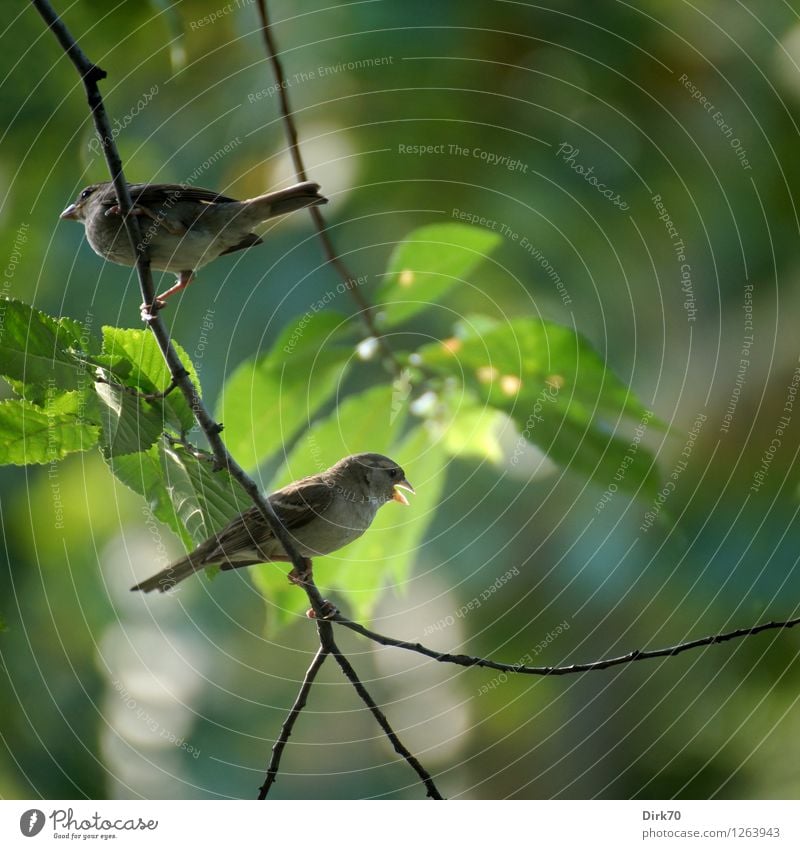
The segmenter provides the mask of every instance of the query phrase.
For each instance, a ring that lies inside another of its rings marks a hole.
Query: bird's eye
[[[84,200],[90,196],[92,194],[93,190],[92,188],[86,188],[88,189],[83,190],[80,195],[80,200]]]
[[[399,470],[396,468],[391,468],[389,472],[389,476],[392,478],[396,478],[398,474]]]

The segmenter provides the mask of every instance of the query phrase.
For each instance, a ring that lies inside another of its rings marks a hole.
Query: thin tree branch
[[[95,126],[113,182],[122,219],[136,259],[136,267],[144,304],[154,304],[155,294],[147,248],[143,243],[137,217],[130,214],[132,202],[98,83],[107,76],[106,72],[90,61],[53,8],[48,0],[30,0],[55,36],[79,73],[83,83]],[[296,570],[305,572],[305,563],[270,503],[262,494],[255,483],[229,454],[220,436],[222,425],[216,422],[206,408],[172,344],[166,327],[155,312],[145,319],[157,342],[173,380],[185,397],[215,456],[217,469],[226,469],[248,494],[287,553]],[[313,609],[318,616],[324,616],[327,611],[324,600],[313,581],[309,580],[304,586]]]
[[[264,782],[259,791],[258,800],[265,800],[272,786],[276,780],[283,751],[291,735],[295,723],[305,705],[317,673],[330,653],[321,643],[317,652],[306,673],[297,697],[281,728],[280,734],[273,747]]]
[[[430,775],[412,753],[403,745],[389,723],[385,715],[378,706],[360,680],[355,670],[331,637],[331,652],[339,664],[344,674],[372,713],[377,722],[392,744],[395,750],[415,771],[426,788],[428,798],[436,800],[443,799]]]
[[[693,649],[754,635],[769,630],[786,630],[800,624],[800,617],[784,621],[774,621],[702,638],[661,649],[645,651],[634,650],[624,655],[586,663],[563,666],[545,666],[539,667],[502,663],[475,656],[439,652],[417,643],[400,640],[382,635],[348,619],[337,612],[328,619],[382,645],[399,648],[418,653],[437,661],[468,667],[481,667],[512,673],[545,676],[552,676],[597,671],[633,662],[664,657],[671,657]]]
[[[359,289],[356,278],[338,254],[330,237],[324,217],[318,206],[309,207],[309,212],[316,227],[326,260],[332,265],[341,278],[347,290],[359,308],[361,318],[370,336],[374,338],[381,348],[385,362],[390,370],[398,375],[402,370],[391,348],[375,322],[374,309]],[[288,86],[277,47],[274,38],[265,0],[257,0],[257,4],[265,46],[277,85],[280,108],[297,179],[305,182],[308,178],[307,173],[299,146],[299,139],[288,97]]]
[[[265,781],[259,791],[258,800],[265,800],[270,789],[277,779],[281,755],[299,715],[303,709],[317,673],[329,654],[335,657],[345,675],[371,712],[399,755],[405,759],[418,775],[426,788],[427,794],[430,798],[439,800],[443,798],[429,774],[414,755],[403,745],[386,718],[358,677],[354,669],[335,642],[330,620],[317,620],[318,631],[320,646],[307,672],[296,700],[283,725],[278,739],[273,747]]]

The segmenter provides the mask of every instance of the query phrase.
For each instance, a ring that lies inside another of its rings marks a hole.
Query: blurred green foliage
[[[355,331],[354,310],[301,214],[271,226],[264,246],[215,262],[165,315],[241,458],[267,488],[333,461],[364,439],[402,456],[419,494],[408,511],[386,509],[368,536],[320,570],[320,585],[352,612],[372,613],[376,629],[439,647],[517,661],[566,621],[570,624],[535,660],[550,665],[652,647],[796,612],[797,424],[791,391],[797,367],[797,107],[800,97],[798,4],[589,4],[566,0],[549,8],[500,3],[323,5],[271,4],[310,173],[330,196],[331,236],[382,316],[394,349],[422,354],[395,388]],[[5,468],[0,475],[3,541],[0,719],[0,795],[7,797],[251,796],[316,640],[279,568],[252,571],[189,583],[170,600],[135,598],[127,588],[180,552],[182,543],[208,532],[208,515],[236,493],[181,446],[159,438],[165,423],[179,429],[187,411],[168,403],[124,409],[145,427],[114,431],[111,414],[131,400],[112,386],[75,437],[105,447],[38,468]],[[341,641],[408,746],[433,770],[448,797],[796,797],[798,637],[789,631],[589,677],[508,681],[481,696],[490,675],[407,659],[344,634]],[[4,323],[0,356],[13,381],[1,408],[50,403],[36,388],[55,378],[67,418],[85,360],[125,381],[165,385],[126,345],[140,330],[100,331],[137,324],[139,296],[132,272],[96,258],[78,228],[56,217],[84,184],[106,177],[76,74],[30,6],[18,0],[5,34],[0,226],[5,253],[1,293],[68,321]],[[196,181],[234,196],[254,195],[292,176],[252,5],[203,23],[222,6],[210,0],[108,5],[84,0],[64,13],[87,53],[110,73],[103,89],[130,180]],[[419,792],[334,669],[326,669],[286,753],[278,796],[418,796]],[[559,418],[575,416],[556,468],[527,444],[511,463],[536,398],[552,372],[523,347],[537,337],[581,376],[602,363],[584,397],[558,391]],[[449,266],[435,247],[416,265],[403,257],[408,234],[466,221],[483,231],[474,251],[492,254],[478,266]],[[482,383],[468,354],[486,338],[509,365]],[[595,472],[576,464],[598,432],[620,452]],[[312,311],[307,349],[284,361],[280,354],[298,319]],[[362,566],[389,537],[398,545],[384,572]],[[790,419],[761,483],[754,485],[788,403]],[[609,487],[626,455],[624,480],[650,494],[633,499]],[[24,346],[45,343],[49,333],[53,355],[39,367]],[[644,407],[670,427],[651,421],[630,455]],[[626,201],[627,212],[609,203],[591,177]],[[620,422],[627,387],[642,401]],[[561,328],[570,328],[573,360],[564,360]],[[440,373],[441,361],[452,356],[463,374]],[[486,595],[512,565],[520,575]],[[138,449],[126,470],[118,445]],[[701,413],[707,417],[691,444],[687,436]],[[474,326],[475,343],[454,328]],[[641,530],[656,505],[659,521]]]

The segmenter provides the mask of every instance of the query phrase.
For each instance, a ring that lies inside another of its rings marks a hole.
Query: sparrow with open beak
[[[194,271],[220,256],[260,244],[263,240],[252,231],[254,226],[271,218],[307,207],[327,203],[315,182],[305,182],[242,202],[203,188],[173,184],[131,184],[129,188],[133,204],[132,214],[139,216],[143,247],[148,249],[152,268],[177,274],[177,283],[157,298],[154,305],[141,305],[145,318],[164,306],[166,298],[185,288],[194,278]],[[84,224],[88,241],[95,252],[109,261],[126,266],[135,266],[136,259],[128,237],[112,183],[104,182],[87,187],[60,215],[61,219],[78,221]]]
[[[290,582],[303,584],[311,575],[311,558],[333,552],[359,537],[368,529],[382,505],[393,500],[408,506],[408,501],[403,491],[415,492],[399,465],[386,456],[373,453],[362,453],[346,457],[324,472],[294,482],[270,495],[269,500],[307,566],[301,575],[294,568],[289,574]],[[283,547],[273,534],[258,508],[253,506],[236,517],[223,529],[206,540],[195,549],[157,574],[131,588],[148,592],[155,590],[166,591],[190,575],[210,565],[219,565],[223,571],[259,563],[289,560]]]

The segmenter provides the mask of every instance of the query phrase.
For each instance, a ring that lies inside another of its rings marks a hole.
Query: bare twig
[[[306,704],[307,698],[319,669],[329,654],[334,656],[348,679],[367,706],[399,755],[405,759],[418,775],[426,788],[427,794],[430,798],[439,800],[443,799],[430,775],[411,752],[402,744],[385,716],[366,689],[352,666],[335,643],[332,626],[330,620],[317,620],[320,646],[307,672],[295,702],[282,726],[280,734],[273,748],[264,784],[259,791],[258,799],[265,800],[271,787],[276,782],[281,755],[297,719]]]
[[[306,705],[307,699],[317,674],[329,654],[328,649],[321,644],[306,673],[296,700],[283,724],[278,738],[273,746],[264,784],[261,786],[257,799],[265,800],[272,786],[276,781],[282,753],[291,735],[295,722]]]
[[[112,179],[125,228],[136,258],[136,267],[144,304],[154,304],[155,292],[146,245],[142,242],[138,219],[130,214],[132,202],[98,84],[108,74],[88,59],[48,0],[31,0],[33,4],[55,36],[81,76],[96,129]],[[210,415],[171,342],[167,328],[153,310],[146,322],[154,335],[174,381],[186,399],[214,454],[217,468],[227,470],[241,485],[250,497],[289,556],[294,567],[301,572],[305,572],[305,562],[295,548],[291,538],[268,501],[262,494],[255,483],[229,454],[220,436],[223,427]],[[309,580],[304,586],[313,609],[320,617],[326,613],[325,603],[313,581]]]
[[[439,652],[422,645],[389,637],[370,630],[344,617],[337,612],[329,619],[381,645],[404,649],[418,653],[437,661],[468,667],[481,667],[512,673],[545,676],[553,676],[602,670],[637,661],[674,656],[693,649],[754,635],[765,631],[789,629],[800,624],[800,617],[784,621],[774,621],[702,638],[661,649],[645,651],[634,650],[624,655],[586,663],[563,666],[545,666],[539,667],[502,663],[474,656]]]
[[[360,290],[356,278],[338,254],[330,237],[324,217],[318,206],[309,207],[309,212],[317,230],[326,260],[332,265],[341,278],[347,290],[359,308],[361,318],[367,331],[380,346],[384,360],[389,370],[396,374],[400,374],[402,370],[390,346],[375,322],[374,309]],[[281,113],[297,178],[300,181],[306,181],[308,177],[300,149],[298,134],[289,102],[286,79],[273,34],[265,0],[257,0],[262,32],[268,56],[277,85]]]
[[[396,752],[415,770],[426,789],[428,797],[435,800],[443,799],[431,777],[415,756],[402,744],[383,713],[359,679],[355,670],[338,648],[336,642],[331,641],[331,652],[339,664],[343,672],[373,715],[375,719],[392,744]]]

